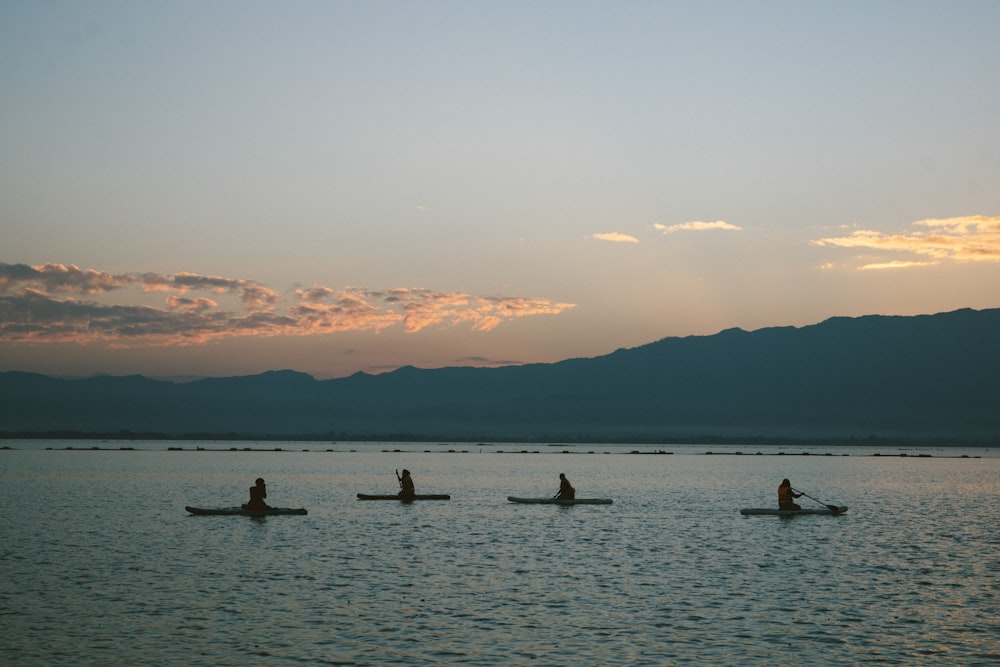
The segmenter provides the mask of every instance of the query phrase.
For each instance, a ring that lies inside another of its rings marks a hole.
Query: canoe
[[[612,499],[592,498],[580,498],[569,500],[550,498],[529,498],[508,496],[508,501],[516,503],[529,504],[547,504],[566,505],[589,504],[612,504]]]
[[[745,508],[740,510],[740,514],[745,515],[762,515],[785,516],[810,515],[840,515],[848,510],[848,506],[838,506],[836,512],[828,508],[805,508],[797,510],[784,510],[772,508]]]
[[[274,507],[263,510],[251,510],[240,507],[220,508],[209,509],[186,506],[185,510],[194,515],[235,515],[261,517],[275,515],[307,515],[307,510],[303,508],[282,508]]]
[[[375,495],[358,493],[356,497],[360,500],[403,500],[398,494],[386,495]],[[450,500],[450,495],[442,494],[418,494],[407,500]]]

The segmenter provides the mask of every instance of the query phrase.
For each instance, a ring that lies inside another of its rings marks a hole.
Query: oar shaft
[[[805,493],[795,489],[791,490],[795,492],[807,497],[824,506],[832,510],[837,511],[838,509],[836,506],[829,504],[823,502]]]

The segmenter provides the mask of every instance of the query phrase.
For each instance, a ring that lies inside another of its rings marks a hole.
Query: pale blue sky
[[[1000,3],[994,2],[240,2],[0,2],[0,368],[67,374],[139,372],[154,375],[238,374],[290,367],[324,377],[398,367],[535,362],[596,355],[672,336],[812,323],[837,315],[912,314],[1000,306]],[[268,291],[264,301],[247,302],[246,287]]]

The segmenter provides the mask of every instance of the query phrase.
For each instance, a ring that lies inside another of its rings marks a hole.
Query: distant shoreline
[[[267,448],[255,447],[208,447],[198,446],[191,448],[172,446],[165,449],[148,449],[132,446],[108,447],[96,445],[81,447],[69,445],[61,447],[46,447],[42,450],[32,449],[27,451],[95,452],[148,451],[231,453],[331,453],[335,454],[358,453],[359,449],[288,449],[280,447]],[[675,452],[662,450],[642,451],[635,449],[614,452],[591,449],[587,451],[554,450],[546,451],[537,448],[538,444],[534,442],[536,449],[497,449],[487,453],[504,455],[519,454],[538,455],[542,454],[581,455],[673,456]],[[826,452],[819,453],[806,451],[795,452],[777,451],[768,452],[756,451],[709,451],[700,452],[687,452],[683,455],[752,457],[762,456],[823,458],[830,457],[849,457],[855,454]],[[864,453],[858,452],[858,456],[874,458],[955,459],[980,459],[984,457],[977,454],[944,455],[921,452],[912,453],[902,452],[890,453],[874,452]],[[382,449],[381,453],[430,454],[472,454],[471,449],[428,449],[418,450],[396,447],[392,449]],[[959,446],[927,447],[912,445],[906,449],[959,449]],[[482,455],[482,447],[495,447],[497,444],[475,443]],[[18,451],[17,447],[2,445],[0,451]],[[566,446],[550,444],[546,447]],[[409,443],[413,445],[421,445],[425,443]],[[150,440],[141,442],[162,442]],[[471,443],[462,443],[468,447]],[[297,441],[301,444],[308,441]]]
[[[436,435],[432,437],[416,434],[257,434],[235,433],[190,433],[186,434],[114,432],[53,431],[49,432],[0,432],[0,440],[42,440],[132,442],[298,442],[305,443],[328,442],[385,443],[431,443],[476,446],[500,444],[519,444],[614,445],[656,446],[667,445],[707,445],[849,447],[897,446],[918,447],[1000,447],[1000,436],[992,438],[949,437],[945,436],[911,437],[869,436],[865,437],[773,436],[746,435],[742,436],[705,435],[697,436],[629,437],[591,439],[560,437],[545,437],[528,439],[483,437],[470,439]],[[728,454],[731,452],[707,452],[706,453]]]

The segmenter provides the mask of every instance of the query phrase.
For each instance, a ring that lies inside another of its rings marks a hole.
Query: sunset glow
[[[291,369],[327,378],[413,366],[519,365],[597,356],[670,337],[814,324],[835,316],[908,315],[1000,307],[1000,90],[999,3],[840,6],[820,3],[616,3],[268,2],[54,2],[0,5],[0,184],[0,369],[79,377],[99,373],[197,377]]]

